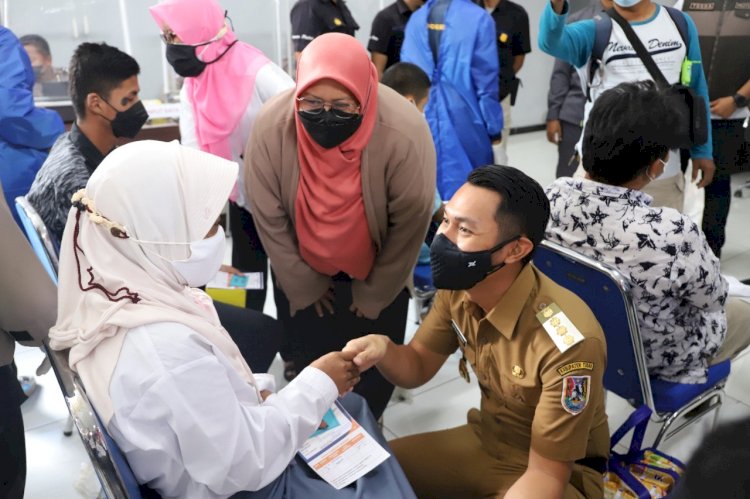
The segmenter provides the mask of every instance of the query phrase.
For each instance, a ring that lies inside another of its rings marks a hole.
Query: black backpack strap
[[[607,11],[610,17],[621,27],[636,53],[641,60],[659,88],[668,88],[670,85],[646,48],[633,29],[629,22],[624,19],[613,7]]]
[[[612,18],[603,12],[598,14],[594,17],[595,29],[595,38],[589,62],[589,78],[586,95],[587,100],[591,102],[590,89],[597,71],[601,65],[604,52],[610,38],[612,27]]]
[[[671,18],[675,25],[686,47],[686,51],[689,50],[689,34],[688,23],[686,18],[684,14],[680,11],[672,7],[669,7],[661,6],[666,9]]]

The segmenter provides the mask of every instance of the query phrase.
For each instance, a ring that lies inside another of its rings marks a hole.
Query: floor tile
[[[90,461],[77,434],[67,437],[63,435],[64,419],[51,424],[31,430],[26,432],[27,465],[27,482],[25,499],[80,499],[80,495],[74,490],[74,483],[78,479],[82,464]]]
[[[444,384],[415,396],[411,403],[400,403],[387,408],[384,414],[384,423],[396,436],[401,437],[417,433],[432,431],[454,427],[465,423],[468,409],[479,406],[480,392],[476,382],[468,384],[462,379],[455,379]]]

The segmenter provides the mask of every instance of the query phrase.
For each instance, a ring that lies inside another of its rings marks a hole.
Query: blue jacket
[[[14,34],[6,28],[0,26],[0,179],[8,205],[15,217],[14,201],[16,197],[27,193],[39,169],[46,158],[49,150],[57,138],[64,130],[62,119],[56,112],[35,107],[32,93],[34,77],[29,59],[24,49]]]
[[[401,55],[401,61],[415,63],[426,72],[432,83],[429,102],[425,113],[434,139],[437,153],[437,187],[442,198],[448,200],[464,182],[472,169],[494,162],[490,137],[498,135],[502,131],[503,121],[498,92],[499,68],[495,24],[487,12],[469,0],[453,0],[447,11],[436,65],[430,48],[428,32],[428,15],[437,0],[429,0],[424,6],[413,13],[407,25]]]

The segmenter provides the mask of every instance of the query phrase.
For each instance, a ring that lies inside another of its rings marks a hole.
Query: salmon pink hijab
[[[377,118],[378,73],[361,44],[353,37],[338,33],[329,33],[318,37],[309,44],[302,53],[298,64],[296,97],[300,97],[312,86],[324,79],[334,80],[349,90],[361,106],[362,122],[357,131],[339,146],[325,149],[311,138],[295,113],[300,174],[295,206],[295,225],[301,257],[316,271],[330,276],[342,271],[359,280],[366,280],[375,261],[375,249],[369,230],[362,194],[361,165],[363,151],[371,138]]]
[[[184,84],[194,112],[196,133],[201,150],[232,160],[229,137],[238,125],[253,95],[257,71],[270,61],[260,50],[246,43],[238,42],[235,34],[227,27],[226,33],[220,40],[196,49],[196,54],[202,61],[212,61],[228,50],[226,54],[217,61],[206,66],[203,72],[196,77],[186,78]],[[195,44],[208,41],[216,37],[225,25],[224,11],[216,0],[167,0],[149,8],[150,12],[160,28],[167,26],[186,44]]]

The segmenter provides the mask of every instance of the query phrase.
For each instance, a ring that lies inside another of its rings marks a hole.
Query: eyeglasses
[[[343,100],[327,101],[313,97],[301,97],[297,99],[299,110],[314,115],[322,113],[326,108],[330,109],[335,116],[346,119],[355,117],[360,111],[360,106],[351,102]]]
[[[165,44],[169,45],[186,46],[199,47],[203,46],[208,45],[217,41],[224,37],[228,30],[227,26],[225,24],[216,36],[209,40],[204,42],[193,44],[189,44],[180,42],[176,42],[177,35],[173,31],[161,32],[160,37]]]

